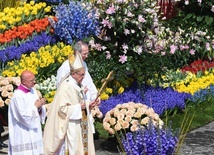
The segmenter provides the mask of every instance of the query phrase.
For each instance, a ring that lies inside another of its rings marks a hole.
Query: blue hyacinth
[[[204,101],[211,96],[214,96],[214,85],[210,85],[210,86],[204,89],[201,89],[197,91],[191,96],[190,101],[197,103],[200,103]]]

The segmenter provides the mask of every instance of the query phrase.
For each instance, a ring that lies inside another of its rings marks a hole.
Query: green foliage
[[[168,25],[175,26],[175,27],[179,25],[186,28],[191,27],[197,27],[203,29],[208,29],[212,30],[214,26],[214,12],[211,10],[213,5],[213,1],[211,0],[202,1],[200,4],[197,0],[190,0],[188,5],[186,5],[185,6],[184,1],[179,2],[177,6],[178,6],[179,12],[177,16],[168,21],[167,22]]]
[[[181,111],[175,115],[168,116],[167,122],[164,123],[174,122],[172,124],[172,128],[175,130],[179,129],[181,125],[183,119],[185,115],[185,111],[188,111],[188,113],[195,113],[192,123],[191,123],[189,131],[193,130],[194,129],[204,125],[214,120],[214,114],[213,116],[214,108],[214,98],[209,99],[211,100],[207,100],[197,105],[195,104],[189,104],[184,111],[181,112]],[[166,118],[162,118],[163,122],[165,119]],[[203,114],[203,118],[202,116]]]
[[[0,11],[3,11],[4,8],[9,7],[14,7],[18,4],[16,3],[20,1],[21,0],[0,0]]]
[[[103,127],[103,126],[102,122],[96,121],[95,122],[95,128],[96,130],[95,135],[95,139],[101,138],[102,139],[108,139],[109,138],[109,134]]]

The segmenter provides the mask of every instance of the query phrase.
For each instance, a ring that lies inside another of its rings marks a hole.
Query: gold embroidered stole
[[[88,124],[87,115],[87,111],[86,109],[82,109],[82,118],[81,122],[82,134],[82,139],[84,151],[84,155],[88,155]],[[84,94],[82,90],[81,93],[83,97],[83,100],[85,103],[84,98]],[[81,86],[80,87],[81,89]]]
[[[81,123],[82,131],[82,136],[84,151],[84,155],[88,155],[88,125],[87,114],[86,109],[84,110],[82,110],[82,119]]]

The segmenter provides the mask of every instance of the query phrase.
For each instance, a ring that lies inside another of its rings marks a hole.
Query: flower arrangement
[[[103,115],[98,106],[95,106],[91,111],[93,117],[96,118],[102,119],[103,117]]]
[[[7,7],[3,9],[3,10],[0,14],[0,18],[2,19],[0,23],[0,33],[4,32],[4,31],[9,29],[14,26],[17,26],[22,25],[29,22],[30,21],[36,19],[41,19],[39,18],[44,17],[45,14],[50,12],[51,11],[51,7],[46,5],[47,4],[43,2],[37,3],[33,2],[35,1],[30,1],[30,3],[25,3],[27,2],[22,3],[17,7],[13,7],[11,8]]]
[[[51,7],[46,5],[44,2],[36,3],[33,0],[28,3],[24,2],[25,3],[19,3],[18,7],[10,8],[8,7],[4,8],[2,12],[0,12],[0,19],[1,17],[0,24],[0,60],[1,69],[4,70],[8,62],[14,60],[19,60],[22,54],[28,54],[33,51],[37,51],[41,46],[57,42],[51,33],[54,30],[51,27],[47,17],[44,17],[51,12]]]
[[[40,83],[38,83],[35,85],[36,89],[40,91],[43,97],[44,96],[49,104],[50,103],[53,101],[54,94],[55,96],[56,86],[56,77],[53,75],[51,75],[51,77],[46,79]]]
[[[55,38],[51,35],[46,33],[47,32],[42,32],[41,34],[34,36],[30,39],[25,42],[20,42],[19,46],[17,47],[16,45],[12,45],[2,50],[0,50],[0,58],[1,62],[5,63],[6,62],[11,61],[15,59],[15,60],[19,60],[20,59],[22,55],[31,53],[32,51],[36,51],[43,46],[56,43],[56,42]]]
[[[98,13],[102,30],[101,36],[97,39],[100,39],[100,42],[91,42],[91,47],[99,51],[106,51],[106,59],[112,59],[116,55],[116,59],[121,65],[132,60],[131,54],[134,55],[139,56],[143,54],[143,50],[147,47],[142,47],[145,39],[149,29],[153,29],[157,26],[158,18],[157,11],[159,10],[155,7],[157,3],[156,2],[140,1],[119,1],[121,0],[113,1],[104,1],[96,1],[94,5],[98,8]],[[106,43],[107,47],[104,43]],[[93,44],[98,43],[100,44]]]
[[[93,52],[91,59],[95,61],[89,68],[97,68],[99,72],[95,70],[91,72],[92,76],[94,72],[94,77],[101,77],[112,70],[116,70],[118,75],[115,77],[119,82],[123,84],[127,77],[127,74],[131,74],[135,73],[135,76],[139,77],[143,77],[142,69],[144,64],[144,60],[148,56],[149,58],[149,45],[145,41],[148,36],[152,34],[159,24],[158,13],[157,15],[158,9],[156,1],[141,1],[135,0],[131,1],[127,0],[123,1],[119,0],[114,1],[108,0],[102,0],[98,1],[94,1],[93,5],[97,8],[97,12],[101,29],[101,33],[98,37],[94,37],[88,42]],[[102,65],[98,64],[101,60],[105,60]],[[101,74],[102,75],[98,75],[97,72]],[[141,78],[141,82],[143,81]]]
[[[197,104],[202,102],[206,100],[208,100],[212,97],[214,96],[214,86],[212,83],[211,85],[205,88],[206,89],[201,89],[197,91],[193,94],[189,100],[194,103]]]
[[[160,128],[156,126],[152,123],[152,119],[151,119],[146,127],[139,128],[137,131],[132,132],[124,133],[121,135],[117,135],[117,139],[119,143],[120,151],[122,154],[133,155],[145,154],[146,155],[155,155],[159,154],[164,155],[176,155],[180,154],[181,148],[183,144],[191,123],[194,117],[195,113],[189,113],[188,110],[187,110],[181,124],[179,132],[176,132],[172,130],[171,126],[166,124],[163,128]]]
[[[197,60],[193,62],[189,65],[183,66],[181,69],[182,72],[188,72],[188,71],[194,74],[197,74],[199,72],[205,73],[205,71],[210,70],[208,69],[214,68],[214,62],[205,60],[204,61],[202,60]]]
[[[16,88],[17,87],[20,85],[20,81],[21,82],[19,77],[5,77],[7,78],[0,76],[0,107],[2,107],[9,104],[11,98],[13,94],[13,92]]]
[[[169,70],[183,67],[185,65],[190,64],[193,60],[202,59],[212,60],[213,56],[213,32],[210,30],[206,30],[202,28],[197,28],[189,27],[185,29],[181,26],[173,28],[168,27],[166,21],[161,21],[159,17],[157,1],[146,1],[116,1],[97,1],[93,3],[98,9],[99,20],[100,20],[101,33],[99,37],[94,37],[89,43],[93,52],[89,58],[91,63],[88,64],[89,68],[94,68],[90,70],[92,77],[96,78],[105,77],[108,72],[115,69],[118,75],[114,77],[122,83],[127,77],[131,75],[141,83],[145,83],[149,79],[153,79],[157,74],[159,78]],[[103,63],[98,63],[105,59]]]
[[[32,71],[36,76],[37,74],[38,79],[42,80],[44,76],[45,77],[48,77],[56,73],[55,72],[55,71],[65,59],[67,59],[68,54],[72,53],[73,51],[72,47],[61,42],[58,43],[52,46],[48,45],[40,47],[37,52],[32,52],[29,56],[23,54],[20,60],[16,61],[10,61],[5,69],[3,70],[2,75],[6,77],[6,76],[10,77],[14,76],[18,76],[20,75],[22,71],[27,69]]]
[[[188,65],[183,66],[181,69],[177,69],[176,71],[170,70],[169,70],[160,78],[155,79],[151,79],[147,81],[149,85],[151,85],[155,87],[159,86],[164,88],[171,87],[175,90],[179,91],[180,92],[184,92],[191,93],[192,95],[197,91],[198,91],[207,87],[213,83],[212,77],[214,65],[213,61],[203,60],[199,59],[201,60],[197,60]],[[194,85],[200,81],[200,84]]]
[[[156,52],[164,56],[169,58],[171,63],[170,63],[165,67],[170,68],[180,68],[184,66],[185,65],[192,63],[193,60],[202,59],[207,59],[211,60],[213,57],[213,39],[212,31],[204,30],[197,29],[190,27],[187,29],[183,29],[179,27],[174,30],[169,29],[171,28],[162,27],[162,29],[160,29],[157,42],[155,42]],[[173,65],[176,61],[176,66],[175,64]],[[179,60],[183,60],[182,62]]]
[[[116,107],[118,103],[126,103],[131,101],[137,103],[143,103],[149,107],[153,108],[155,112],[159,115],[163,115],[166,110],[168,110],[172,111],[178,108],[180,109],[184,109],[186,105],[186,101],[191,97],[191,95],[187,93],[181,93],[176,91],[171,88],[165,88],[158,87],[144,86],[144,88],[140,89],[139,90],[139,86],[134,83],[133,84],[133,85],[127,89],[121,94],[116,95],[109,97],[109,99],[108,100],[104,100],[101,102],[100,109],[104,115],[109,111],[115,107]]]
[[[214,72],[212,68],[209,72],[207,71],[206,70],[205,75],[199,76],[198,78],[198,76],[193,74],[189,72],[186,78],[185,79],[175,83],[173,86],[173,89],[177,90],[178,92],[182,92],[189,93],[193,95],[193,94],[201,89],[204,89],[214,84]]]
[[[141,127],[147,126],[149,124],[150,118],[154,126],[155,125],[160,128],[163,126],[163,121],[160,119],[158,114],[154,112],[154,110],[145,105],[141,103],[128,102],[128,103],[119,104],[118,103],[116,107],[107,112],[103,120],[103,125],[105,130],[106,130],[111,134],[115,134],[115,132],[123,131],[132,131],[132,132],[136,131]]]
[[[118,81],[119,85],[113,82],[112,88],[108,87],[101,96],[103,100],[99,110],[97,106],[92,111],[92,115],[99,118],[106,114],[105,121],[105,127],[109,132],[113,134],[117,131],[137,131],[127,133],[123,143],[124,147],[128,153],[133,154],[139,151],[146,151],[150,154],[157,151],[159,139],[165,147],[158,153],[162,154],[171,152],[176,142],[176,138],[172,136],[171,132],[162,128],[160,116],[164,114],[165,111],[179,108],[183,109],[187,104],[186,99],[190,100],[194,102],[198,102],[197,98],[203,99],[210,94],[214,97],[213,76],[213,68],[206,63],[199,62],[196,70],[200,70],[200,64],[206,65],[202,69],[204,73],[199,76],[193,73],[194,68],[185,68],[185,73],[180,71],[174,74],[180,78],[174,80],[174,75],[170,76],[173,71],[167,75],[163,74],[169,70],[180,68],[194,60],[205,58],[213,61],[214,40],[212,31],[195,29],[191,27],[186,30],[179,27],[173,30],[160,24],[156,2],[144,0],[123,1],[99,0],[93,4],[98,10],[94,11],[89,4],[84,6],[84,3],[75,3],[71,2],[67,5],[62,4],[54,8],[56,12],[57,18],[48,18],[55,29],[55,33],[62,37],[61,39],[67,43],[71,43],[76,40],[98,34],[99,30],[96,20],[99,18],[102,30],[99,36],[92,39],[90,43],[92,49],[89,68],[93,68],[92,74],[95,81],[100,81],[110,69],[116,70],[117,74],[115,77]],[[33,70],[37,76],[40,88],[50,104],[55,93],[54,82],[56,70],[60,64],[67,56],[68,52],[72,52],[71,47],[61,43],[54,45],[57,41],[50,32],[50,24],[46,25],[47,19],[43,16],[49,12],[51,7],[47,7],[45,3],[36,3],[31,2],[28,4],[23,4],[24,9],[19,7],[12,9],[6,8],[0,14],[0,19],[4,20],[0,24],[1,39],[7,38],[8,40],[1,40],[0,55],[1,62],[8,62],[1,74],[8,77],[7,78],[20,75],[21,71],[25,69]],[[154,87],[147,87],[143,89],[138,88],[125,90],[127,77],[133,77],[142,83],[148,79],[162,76],[172,83],[161,83],[164,88]],[[2,82],[0,106],[8,103],[10,95],[6,96],[7,93],[3,90],[6,82]],[[25,30],[27,33],[20,37],[15,28],[21,28],[20,31]],[[36,26],[45,18],[44,27],[39,28]],[[85,23],[76,29],[74,22]],[[33,28],[33,33],[25,29],[22,25]],[[127,112],[129,108],[131,116],[127,118]],[[8,33],[16,33],[16,35],[9,37]],[[118,94],[115,95],[112,90],[117,90]],[[141,143],[150,146],[146,148]],[[72,12],[74,16],[67,16]],[[150,118],[152,123],[153,127],[150,126]],[[69,32],[63,30],[64,26]],[[9,16],[10,12],[15,16]],[[118,116],[118,111],[122,114]],[[122,116],[123,111],[126,115]]]
[[[121,140],[122,144],[122,148],[126,153],[126,155],[137,155],[141,154],[150,155],[155,155],[159,154],[164,155],[172,155],[175,151],[176,145],[178,141],[178,139],[176,135],[174,135],[174,134],[170,128],[168,129],[161,129],[154,126],[153,124],[149,123],[148,127],[144,128],[141,128],[135,132],[129,132],[124,135]]]
[[[164,115],[167,110],[169,114],[171,112],[176,112],[177,109],[185,109],[185,107],[188,102],[187,103],[188,99],[192,96],[188,93],[184,93],[176,91],[169,87],[164,89],[159,87],[153,88],[155,87],[148,87],[144,93],[143,98],[143,103],[147,103],[145,104],[153,108],[156,113],[160,115]]]
[[[4,46],[4,48],[7,44],[5,46],[5,43],[11,42],[12,41],[18,43],[18,41],[25,39],[27,39],[27,37],[32,36],[33,33],[40,33],[42,31],[46,30],[49,25],[50,28],[50,24],[47,17],[46,17],[42,19],[36,19],[30,22],[29,24],[18,26],[17,27],[15,26],[11,29],[7,30],[3,33],[0,34],[0,44],[4,44]]]
[[[89,37],[93,35],[98,35],[99,31],[98,23],[95,10],[93,8],[89,3],[83,2],[73,1],[69,1],[69,3],[68,4],[64,4],[62,3],[57,6],[55,6],[53,10],[54,10],[57,21],[55,21],[51,20],[52,26],[54,27],[55,33],[61,40],[69,44],[72,44],[76,39],[76,41],[84,39]]]

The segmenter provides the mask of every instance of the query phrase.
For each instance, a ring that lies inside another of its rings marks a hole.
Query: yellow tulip
[[[121,86],[118,90],[118,94],[122,94],[124,91],[124,87]]]
[[[30,1],[30,4],[33,6],[35,3],[35,1]]]
[[[49,6],[44,9],[44,10],[46,13],[51,11],[51,7]]]
[[[36,11],[39,11],[35,9],[33,10],[32,10],[31,14],[33,15],[37,15],[39,13]]]
[[[5,30],[7,27],[5,25],[1,24],[0,27],[1,30]]]
[[[107,94],[111,94],[113,92],[112,88],[107,88],[106,86],[106,92]]]

